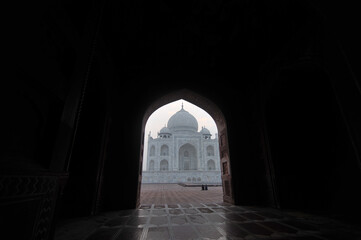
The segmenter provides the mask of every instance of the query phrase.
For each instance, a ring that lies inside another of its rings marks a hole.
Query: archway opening
[[[138,205],[151,203],[158,204],[166,203],[170,204],[179,203],[210,201],[234,203],[232,187],[227,135],[225,120],[223,115],[216,105],[207,99],[188,90],[181,90],[165,96],[149,106],[143,118],[143,129],[140,162],[141,169],[139,174]],[[212,193],[210,199],[200,197],[199,192],[206,193]],[[201,116],[193,109],[199,109],[209,116],[207,117]],[[160,117],[156,114],[161,109],[168,113]],[[152,121],[156,123],[152,130],[149,130],[148,123]],[[197,193],[193,199],[189,197],[192,191]],[[206,184],[208,188],[202,190]],[[219,196],[214,196],[217,191]],[[188,194],[185,190],[191,190]],[[158,191],[159,197],[156,196]],[[168,195],[172,195],[171,199]]]

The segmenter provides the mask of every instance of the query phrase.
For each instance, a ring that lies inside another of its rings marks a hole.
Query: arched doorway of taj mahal
[[[220,159],[220,150],[226,149],[220,145],[218,128],[221,124],[216,122],[208,112],[187,100],[181,98],[162,105],[151,112],[146,120],[144,139],[142,162],[141,185],[139,191],[140,203],[165,203],[213,201],[222,202],[224,201],[232,203],[231,189],[224,189],[224,186],[232,188],[228,178],[225,174],[229,174],[229,159]],[[225,126],[222,124],[222,141],[225,142]],[[210,196],[205,198],[206,192]]]

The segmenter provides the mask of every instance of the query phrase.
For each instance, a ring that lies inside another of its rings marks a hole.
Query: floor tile
[[[231,211],[228,210],[224,208],[214,207],[212,208],[211,209],[215,212],[227,213]]]
[[[144,209],[139,209],[135,211],[134,214],[136,216],[146,216],[150,215],[151,211],[147,209],[146,210]]]
[[[152,227],[148,229],[148,232],[146,238],[148,240],[155,240],[166,239],[170,239],[170,235],[168,227]]]
[[[241,213],[240,216],[244,217],[251,220],[264,220],[265,218],[261,216],[254,213]]]
[[[206,203],[205,205],[208,207],[217,207],[217,205],[213,203]]]
[[[190,208],[193,207],[189,204],[181,204],[179,205],[183,208]]]
[[[177,208],[180,207],[176,204],[168,204],[168,208]]]
[[[143,228],[123,228],[118,234],[115,240],[139,240],[141,237],[143,230]]]
[[[150,209],[151,207],[151,205],[149,204],[142,204],[140,208],[143,209]]]
[[[273,232],[267,229],[256,223],[243,223],[239,224],[239,226],[244,229],[253,234],[258,235],[271,235]]]
[[[184,213],[187,214],[197,214],[200,212],[193,208],[191,209],[183,209]]]
[[[165,216],[161,216],[159,217],[152,217],[150,220],[150,224],[155,225],[164,225],[168,223],[168,218]]]
[[[145,225],[147,222],[149,218],[150,217],[143,217],[134,216],[130,217],[126,224],[126,225],[135,226]]]
[[[169,209],[168,212],[169,210],[169,214],[176,215],[180,215],[184,213],[179,209]]]
[[[225,209],[230,210],[232,212],[241,212],[241,213],[245,212],[245,209],[241,208],[237,206],[229,205],[231,206],[226,206]]]
[[[156,209],[160,209],[165,208],[165,205],[163,204],[158,204],[154,205],[155,210]]]
[[[207,218],[206,220],[202,215],[190,215],[189,214],[188,219],[190,219],[190,222],[200,224],[202,224],[207,222]]]
[[[204,207],[204,204],[198,203],[192,203],[192,206],[195,207]]]
[[[287,226],[283,224],[276,222],[266,221],[268,222],[261,222],[260,224],[267,227],[272,229],[273,230],[277,232],[290,233],[295,233],[299,231],[295,229]]]
[[[242,222],[247,221],[247,219],[235,213],[226,213],[222,215],[224,216],[224,217],[230,220],[238,222]]]
[[[185,240],[186,239],[194,239],[198,238],[198,236],[194,229],[190,226],[172,226],[171,228],[173,232],[174,238],[175,239]]]
[[[243,238],[247,236],[248,234],[247,232],[243,230],[235,224],[231,223],[226,224],[220,225],[219,224],[219,228],[221,228],[227,236],[234,237],[241,237]]]
[[[166,210],[162,209],[157,209],[152,211],[152,215],[167,215],[167,214]]]
[[[180,225],[184,224],[188,222],[185,216],[171,216],[170,220],[171,224],[176,224]]]
[[[223,223],[227,220],[226,219],[217,214],[208,214],[206,215],[205,215],[208,220],[209,221],[213,223]]]
[[[213,212],[211,209],[207,208],[198,208],[198,212],[199,211],[203,213],[209,213]]]
[[[217,229],[215,226],[205,225],[198,225],[196,226],[195,226],[197,230],[200,234],[201,237],[204,238],[217,239],[221,237],[222,237],[222,235]]]

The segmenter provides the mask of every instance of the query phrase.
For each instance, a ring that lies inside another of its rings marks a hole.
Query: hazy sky
[[[207,112],[193,104],[182,99],[168,104],[163,106],[152,113],[147,122],[145,128],[144,154],[143,169],[144,171],[146,168],[147,160],[146,158],[148,138],[148,133],[151,132],[151,137],[156,138],[158,133],[160,129],[167,125],[169,118],[174,114],[180,110],[183,102],[183,108],[191,114],[197,119],[198,123],[198,131],[200,131],[203,126],[207,128],[212,135],[213,139],[218,131],[216,125],[213,119]]]

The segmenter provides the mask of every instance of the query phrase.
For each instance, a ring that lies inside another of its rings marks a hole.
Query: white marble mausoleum
[[[166,126],[159,131],[157,138],[152,138],[149,133],[148,138],[147,161],[146,171],[142,172],[142,183],[196,183],[221,184],[221,178],[219,154],[218,140],[217,133],[214,139],[207,128],[203,127],[198,132],[198,123],[195,117],[185,110],[182,105],[181,110],[170,117]]]

